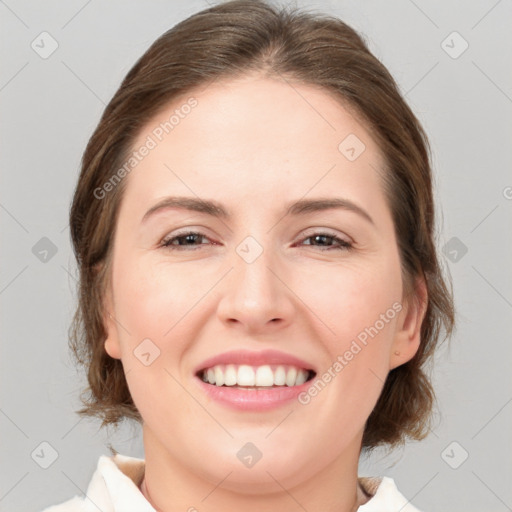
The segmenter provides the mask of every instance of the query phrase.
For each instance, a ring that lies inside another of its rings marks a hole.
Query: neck
[[[368,502],[371,496],[363,487],[358,481],[357,490],[356,501],[350,512],[356,512],[359,508],[361,506]],[[146,485],[145,476],[144,476],[141,483],[140,488],[141,492],[147,500],[153,507],[158,512],[162,512],[161,509],[156,508],[154,501],[148,491]],[[196,509],[189,509],[189,512],[192,512]]]
[[[370,498],[358,483],[357,474],[359,450],[347,449],[341,456],[326,467],[304,479],[291,483],[282,478],[278,480],[272,473],[272,467],[265,470],[265,481],[254,482],[252,492],[247,492],[251,485],[234,477],[237,471],[228,471],[216,481],[206,473],[181,463],[156,442],[146,425],[144,429],[145,463],[145,473],[140,488],[141,492],[157,512],[176,512],[204,510],[215,512],[240,509],[246,512],[258,512],[262,510],[280,510],[280,512],[296,512],[297,507],[307,510],[321,510],[327,512],[354,512]]]

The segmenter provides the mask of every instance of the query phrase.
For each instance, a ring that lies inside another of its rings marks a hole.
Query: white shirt
[[[42,512],[96,512],[100,511],[105,512],[156,512],[139,489],[144,473],[146,460],[117,454],[113,456],[100,455],[97,467],[87,488],[86,496],[76,496],[66,502],[46,508]],[[362,486],[374,496],[358,508],[358,512],[421,512],[411,505],[398,490],[392,478],[386,477],[359,477]]]

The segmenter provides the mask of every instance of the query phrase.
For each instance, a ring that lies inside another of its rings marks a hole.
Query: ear
[[[404,364],[414,357],[421,343],[421,328],[423,320],[425,316],[428,304],[428,293],[425,278],[422,276],[415,279],[415,289],[408,300],[404,301],[403,308],[398,318],[396,329],[395,338],[391,347],[389,366],[390,370]]]
[[[105,350],[110,357],[117,359],[121,359],[121,351],[119,339],[117,322],[113,313],[113,300],[111,294],[110,286],[104,297],[103,312],[103,322],[107,333],[107,337],[104,343]]]

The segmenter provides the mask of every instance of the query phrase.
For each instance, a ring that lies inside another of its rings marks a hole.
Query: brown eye
[[[160,246],[175,250],[173,249],[181,250],[186,247],[191,247],[193,251],[198,248],[202,243],[197,244],[196,242],[201,240],[202,238],[207,239],[207,237],[201,233],[192,231],[188,231],[190,232],[181,233],[169,238],[163,240]]]
[[[209,240],[206,236],[199,232],[191,231],[178,234],[162,241],[161,246],[173,250],[186,250],[187,246],[192,250],[200,249],[200,246],[206,244],[200,243],[201,239]],[[332,234],[319,232],[320,233],[315,233],[303,239],[303,241],[310,240],[312,242],[304,244],[318,247],[322,250],[349,250],[352,248],[352,244]]]
[[[334,235],[327,233],[316,233],[307,237],[302,241],[309,240],[314,241],[314,243],[304,244],[307,245],[314,245],[319,244],[318,247],[327,247],[320,250],[349,250],[352,248],[352,244]],[[332,246],[328,245],[333,242],[338,245]]]

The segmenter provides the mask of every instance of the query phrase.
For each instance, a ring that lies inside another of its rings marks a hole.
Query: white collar
[[[84,510],[84,501],[91,501],[103,512],[156,512],[139,489],[145,471],[145,460],[117,453],[115,456],[103,455],[99,457],[97,468],[89,484],[85,498],[74,498],[68,502],[61,504],[62,510],[59,505],[50,508],[47,512],[80,512]],[[369,490],[373,497],[366,503],[358,508],[358,512],[419,512],[398,490],[393,479],[388,477],[360,477],[359,480],[365,489]]]

